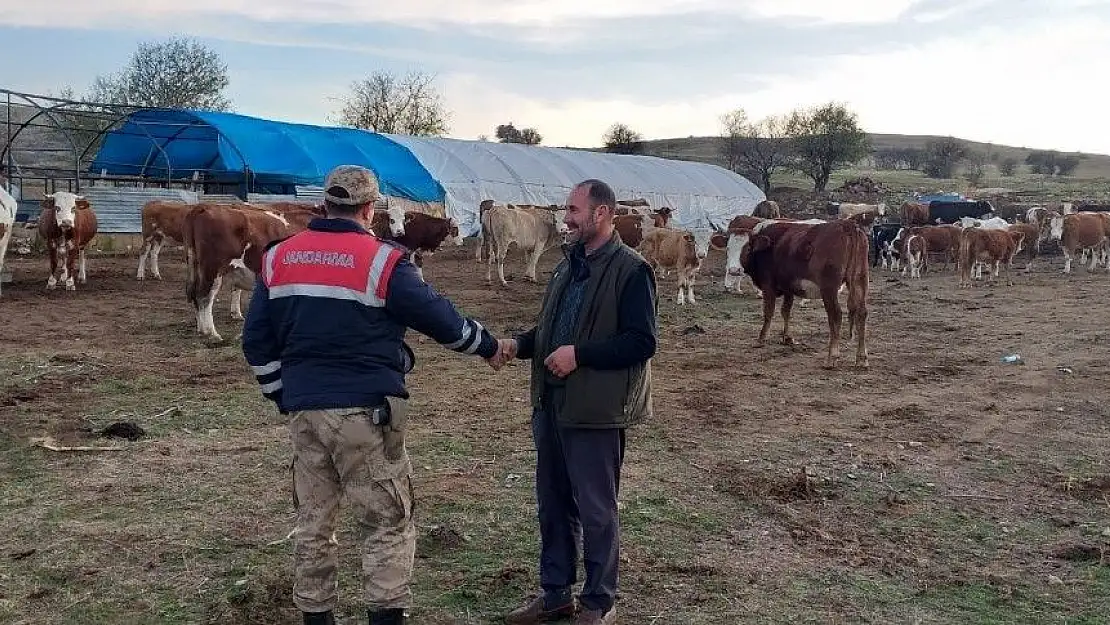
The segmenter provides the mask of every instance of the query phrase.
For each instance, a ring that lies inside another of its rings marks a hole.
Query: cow
[[[614,215],[613,219],[614,227],[623,242],[629,246],[635,248],[639,246],[643,239],[645,232],[654,228],[654,221],[644,215],[634,214],[627,214],[623,215]]]
[[[968,217],[960,217],[959,224],[962,228],[977,227],[985,229],[1008,229],[1011,224],[1004,219],[999,217],[994,217],[985,220]]]
[[[869,219],[873,222],[876,216],[880,217],[885,216],[885,203],[874,204],[856,203],[839,203],[837,215],[839,219],[854,219],[858,222],[865,223],[868,218],[860,216],[865,215],[870,215]]]
[[[307,210],[282,212],[258,210],[230,204],[202,204],[192,205],[185,217],[182,230],[186,253],[187,268],[186,295],[196,311],[197,329],[202,335],[217,341],[223,341],[214,324],[212,308],[221,285],[226,281],[232,286],[231,306],[233,317],[242,320],[241,301],[242,291],[253,287],[254,275],[261,272],[263,251],[269,243],[304,230],[317,213]]]
[[[901,221],[904,226],[923,226],[930,224],[930,212],[929,205],[918,202],[905,202],[901,208]]]
[[[418,274],[423,281],[423,256],[430,256],[436,252],[442,243],[449,238],[454,245],[461,246],[463,242],[457,221],[454,217],[442,218],[415,211],[407,211],[403,219],[403,234],[396,237],[388,235],[378,237],[387,240],[393,240],[406,248],[411,261],[416,265]],[[383,232],[391,232],[391,229],[383,229]]]
[[[674,229],[656,228],[646,234],[640,248],[644,257],[656,272],[663,268],[675,268],[678,279],[677,303],[684,306],[687,301],[692,304],[696,303],[693,289],[696,273],[705,255],[699,257],[696,238],[693,232]]]
[[[397,238],[405,235],[405,225],[406,211],[402,208],[398,206],[390,206],[383,210],[374,209],[370,227],[372,233],[381,238]]]
[[[942,224],[953,224],[963,217],[981,218],[986,215],[992,214],[994,209],[990,202],[984,200],[972,201],[940,201],[934,200],[929,203],[929,223]]]
[[[87,282],[86,263],[86,247],[98,232],[97,216],[85,197],[61,190],[54,194],[45,194],[38,222],[38,233],[48,248],[51,272],[45,288],[54,289],[58,282],[63,282],[66,290],[77,290],[74,282],[75,264],[79,264],[77,279],[83,284]]]
[[[920,278],[922,268],[926,265],[928,248],[925,240],[920,234],[911,234],[905,241],[903,248],[906,265],[902,270],[901,275],[905,275],[908,269],[910,272],[910,278]]]
[[[18,210],[18,206],[17,202],[14,198],[0,182],[0,290],[2,290],[2,278],[6,253],[8,247],[12,236],[16,214]]]
[[[950,264],[958,261],[958,256],[961,228],[954,225],[942,225],[938,226],[921,226],[906,228],[897,235],[893,245],[900,253],[904,246],[904,241],[908,236],[916,234],[921,236],[925,239],[927,254],[942,254],[944,259],[944,269],[947,270]]]
[[[780,218],[782,215],[780,207],[778,203],[772,200],[765,199],[758,203],[753,210],[752,215],[754,217],[771,219]]]
[[[1063,273],[1067,274],[1071,272],[1072,258],[1081,250],[1089,249],[1101,251],[1107,243],[1107,232],[1106,223],[1098,213],[1077,213],[1054,215],[1049,219],[1049,238],[1059,242],[1065,258]],[[1093,254],[1087,271],[1093,271],[1098,261],[1098,257]]]
[[[998,277],[1001,264],[1006,263],[1008,284],[1013,287],[1012,274],[1012,264],[1014,256],[1021,250],[1024,240],[1024,234],[1019,231],[1011,231],[1007,229],[985,229],[973,227],[964,229],[961,233],[960,240],[958,268],[959,276],[958,287],[967,288],[971,286],[972,272],[978,262],[989,267],[993,263],[992,279]]]
[[[504,261],[510,245],[515,243],[525,254],[529,254],[525,274],[526,280],[537,282],[537,266],[540,258],[545,251],[562,243],[565,239],[567,228],[565,221],[566,209],[551,210],[536,208],[521,208],[495,205],[487,210],[482,217],[483,235],[489,248],[486,282],[492,285],[492,267],[496,261],[499,280],[502,286],[508,286],[504,274]]]
[[[903,226],[896,224],[873,224],[871,231],[871,237],[872,249],[874,256],[870,266],[874,267],[881,262],[883,270],[893,266],[887,264],[893,262],[888,246],[895,238]]]
[[[830,333],[825,368],[835,368],[839,357],[839,343],[842,315],[838,299],[839,290],[846,286],[849,318],[849,339],[857,335],[856,365],[862,368],[869,368],[866,344],[866,322],[869,279],[867,235],[853,224],[842,219],[830,222],[814,224],[768,221],[758,224],[748,233],[733,234],[740,247],[740,265],[763,294],[763,322],[757,345],[765,344],[778,297],[782,296],[783,342],[789,345],[795,343],[790,331],[790,315],[795,297],[821,298],[825,307]]]
[[[1039,246],[1047,231],[1042,231],[1038,223],[1019,223],[1008,226],[1008,231],[1021,233],[1023,237],[1023,249],[1029,249],[1029,260],[1025,267],[1025,271],[1031,271],[1034,263],[1039,254]]]
[[[183,243],[183,226],[185,217],[194,206],[183,202],[170,202],[153,200],[144,204],[141,210],[141,228],[143,243],[140,253],[136,276],[137,280],[145,280],[145,270],[148,260],[153,278],[162,280],[158,263],[159,254],[167,238]]]

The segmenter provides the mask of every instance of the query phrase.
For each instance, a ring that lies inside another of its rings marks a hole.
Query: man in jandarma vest
[[[532,431],[537,452],[536,490],[541,549],[539,566],[542,591],[505,618],[512,625],[526,625],[575,616],[574,625],[610,624],[616,622],[615,604],[618,588],[619,534],[617,499],[625,446],[625,429],[652,416],[650,360],[657,349],[657,298],[654,271],[638,253],[623,243],[612,224],[616,201],[612,188],[600,180],[587,180],[574,188],[568,198],[566,218],[570,242],[548,285],[536,327],[513,339],[503,339],[500,358],[531,359]],[[579,536],[583,541],[585,580],[576,604],[571,590],[576,581]]]
[[[305,625],[334,625],[337,594],[338,545],[332,542],[341,495],[345,492],[357,515],[362,542],[364,594],[370,625],[402,625],[412,601],[410,586],[415,551],[412,469],[405,445],[406,403],[405,375],[414,367],[413,353],[403,341],[406,328],[415,329],[455,352],[483,357],[497,370],[503,362],[498,341],[477,322],[461,315],[452,303],[422,281],[400,246],[377,239],[368,231],[379,192],[375,174],[360,166],[339,166],[328,175],[324,186],[327,217],[314,219],[305,231],[268,246],[243,329],[243,351],[264,393],[290,420],[297,519],[294,535],[294,603],[302,612]]]

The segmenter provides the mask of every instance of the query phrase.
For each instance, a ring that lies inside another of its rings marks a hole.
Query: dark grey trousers
[[[534,410],[532,424],[534,440],[537,451],[536,490],[541,541],[540,571],[541,582],[549,609],[566,603],[577,579],[578,539],[582,539],[585,579],[580,599],[585,609],[607,611],[614,603],[618,588],[619,542],[619,523],[617,505],[620,475],[625,449],[625,432],[623,428],[603,429],[568,428],[557,425],[557,406],[562,405],[561,388],[547,393],[540,409]]]

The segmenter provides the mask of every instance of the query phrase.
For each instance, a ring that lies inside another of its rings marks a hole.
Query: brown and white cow
[[[849,323],[849,339],[857,335],[856,365],[865,368],[869,366],[866,344],[866,328],[869,275],[867,235],[850,221],[838,220],[827,223],[810,224],[780,221],[765,221],[755,226],[750,232],[734,234],[740,248],[740,264],[763,294],[763,323],[757,344],[764,345],[778,297],[782,296],[783,343],[794,344],[790,331],[790,316],[795,297],[821,298],[825,307],[830,333],[825,367],[835,367],[839,356],[839,343],[842,315],[838,299],[838,292],[846,286]]]
[[[999,276],[1000,266],[1006,263],[1008,284],[1013,287],[1012,274],[1012,264],[1014,256],[1021,250],[1024,240],[1024,233],[1007,229],[985,229],[977,227],[963,228],[960,241],[958,269],[959,273],[958,287],[967,288],[971,286],[973,268],[977,262],[994,269],[990,271],[992,279]]]
[[[678,285],[677,304],[684,305],[688,299],[691,304],[696,303],[693,287],[696,273],[704,256],[699,256],[696,238],[694,232],[665,228],[656,228],[647,233],[639,249],[645,258],[657,273],[662,269],[675,269],[678,277]]]
[[[905,202],[901,208],[901,221],[904,226],[924,226],[929,224],[929,208],[928,204],[917,202]]]
[[[943,267],[946,271],[951,263],[958,263],[961,227],[953,225],[929,225],[925,226],[909,227],[900,230],[892,243],[892,247],[905,259],[904,245],[909,236],[914,235],[920,236],[925,240],[926,254],[940,254],[944,260]],[[897,270],[899,263],[892,263],[891,270]]]
[[[419,276],[423,281],[423,258],[434,254],[445,240],[450,239],[454,245],[461,246],[463,242],[457,221],[454,217],[442,218],[416,211],[407,211],[403,220],[403,234],[395,237],[389,235],[390,229],[381,229],[387,234],[378,237],[387,240],[393,240],[407,248],[409,252],[410,260],[416,265]]]
[[[54,289],[58,282],[64,282],[66,290],[75,290],[74,277],[75,265],[79,265],[77,280],[83,284],[87,282],[86,263],[86,247],[97,234],[98,222],[96,215],[85,197],[68,192],[61,191],[44,196],[38,224],[38,233],[48,248],[51,272],[45,288]]]
[[[384,210],[374,209],[370,228],[375,235],[382,238],[397,238],[405,235],[405,221],[406,211],[399,206],[389,206]]]
[[[637,214],[626,214],[622,215],[614,215],[613,220],[615,230],[617,231],[622,241],[630,247],[637,248],[643,240],[645,233],[654,227],[654,222],[645,216]]]
[[[528,257],[525,278],[533,282],[537,281],[537,266],[540,258],[545,251],[562,243],[568,228],[564,221],[566,214],[565,209],[552,210],[530,207],[500,206],[496,205],[486,210],[482,218],[483,237],[489,250],[486,282],[492,285],[492,267],[496,261],[499,280],[503,286],[508,286],[504,274],[504,261],[510,245],[516,244]]]
[[[902,249],[902,257],[906,260],[906,265],[903,269],[901,275],[905,276],[907,269],[910,273],[910,278],[920,278],[922,270],[927,265],[927,255],[928,249],[926,241],[921,235],[915,234],[911,234],[906,239]]]
[[[214,324],[212,307],[222,283],[227,280],[232,288],[232,314],[238,319],[242,319],[241,304],[241,291],[253,288],[255,275],[261,271],[262,256],[266,245],[275,240],[290,236],[304,230],[317,213],[293,210],[281,213],[254,209],[228,204],[198,204],[193,206],[184,219],[183,229],[188,275],[185,292],[196,311],[198,332],[217,341],[222,340]]]
[[[2,287],[2,278],[6,253],[11,239],[15,220],[15,216],[18,210],[17,201],[10,195],[0,179],[0,287]]]
[[[1049,220],[1049,238],[1059,242],[1065,258],[1064,274],[1070,273],[1072,260],[1081,250],[1090,250],[1094,252],[1101,252],[1104,246],[1108,244],[1106,223],[1099,213],[1084,213],[1080,212],[1060,215],[1053,215]],[[1087,271],[1093,271],[1098,262],[1098,254],[1092,254],[1091,261]]]

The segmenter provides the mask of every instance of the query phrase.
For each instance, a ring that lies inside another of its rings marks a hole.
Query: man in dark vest
[[[617,500],[625,446],[625,429],[652,416],[650,359],[655,354],[657,302],[655,277],[650,265],[635,251],[623,243],[612,225],[617,200],[611,188],[600,180],[586,180],[575,187],[568,198],[566,219],[570,242],[563,247],[565,258],[558,264],[546,289],[537,326],[513,339],[502,339],[498,359],[531,359],[532,430],[537,451],[536,490],[541,542],[540,571],[542,592],[506,617],[509,624],[523,625],[576,616],[575,625],[612,624],[616,619],[615,601],[618,589],[619,527]],[[583,539],[585,578],[577,607],[571,589],[576,580],[578,537]]]

